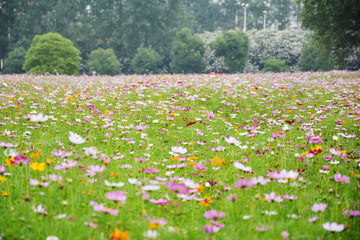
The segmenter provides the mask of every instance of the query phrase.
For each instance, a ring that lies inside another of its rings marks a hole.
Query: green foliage
[[[249,41],[248,37],[244,32],[240,31],[225,31],[222,36],[218,37],[215,41],[211,43],[211,48],[215,50],[215,56],[224,56],[226,64],[229,68],[230,73],[242,72],[243,71],[248,58],[249,46]]]
[[[131,62],[131,66],[134,72],[138,74],[143,74],[151,72],[156,73],[158,73],[160,63],[161,63],[162,59],[160,55],[153,49],[150,47],[146,48],[142,47],[139,47],[136,54],[134,57]]]
[[[9,74],[14,73],[23,73],[24,71],[22,68],[23,65],[25,61],[26,50],[22,47],[18,47],[9,53],[7,58],[5,58],[4,65],[4,72]]]
[[[287,71],[287,67],[284,61],[280,59],[278,59],[274,57],[270,58],[265,62],[265,65],[263,69],[263,72],[285,72]]]
[[[58,74],[76,75],[78,74],[79,66],[80,60],[81,62],[80,51],[76,48],[75,48],[70,40],[65,38],[57,33],[47,33],[47,34],[35,36],[31,45],[30,49],[27,51],[24,64],[23,69],[29,72],[36,73],[48,73],[53,74],[60,73]]]
[[[302,51],[300,62],[300,70],[303,71],[326,71],[334,69],[334,65],[335,65],[334,59],[319,48],[314,40],[312,40],[307,44],[305,45]]]
[[[173,44],[172,52],[174,57],[172,64],[172,71],[175,73],[199,73],[203,72],[206,66],[203,57],[205,50],[204,43],[199,36],[192,35],[188,28],[184,28],[176,34],[176,39]]]
[[[360,11],[360,5],[358,0],[324,0],[320,1],[316,0],[299,0],[304,6],[302,13],[302,22],[303,26],[314,31],[316,39],[320,44],[321,47],[325,49],[330,53],[332,53],[343,66],[345,65],[345,60],[353,51],[353,49],[360,46],[360,19],[359,15]]]
[[[116,57],[114,53],[113,49],[107,49],[105,50],[101,48],[98,49],[93,51],[92,51],[89,57],[88,64],[90,73],[94,71],[98,73],[98,74],[107,75],[115,75],[121,71],[119,71],[121,66],[121,65],[119,61]]]

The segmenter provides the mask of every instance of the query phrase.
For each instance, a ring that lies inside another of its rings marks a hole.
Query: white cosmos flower
[[[40,113],[36,115],[31,115],[30,117],[30,121],[33,122],[44,122],[48,120],[49,118],[49,116],[47,115],[44,116],[42,113]]]
[[[327,222],[323,224],[322,223],[322,227],[327,231],[334,232],[339,232],[343,231],[345,227],[344,224],[337,224],[336,222],[330,223],[331,222]]]
[[[105,184],[106,186],[115,187],[120,187],[124,186],[124,183],[122,182],[115,183],[111,183],[107,180],[105,180]]]
[[[71,142],[75,144],[81,144],[85,142],[86,140],[86,139],[77,134],[70,131],[69,134],[69,138],[70,142]]]
[[[234,167],[241,170],[245,172],[251,172],[252,170],[252,168],[251,167],[247,167],[241,163],[237,162],[234,162]]]
[[[155,230],[149,230],[145,232],[144,233],[144,237],[148,239],[154,239],[158,237],[159,235],[159,233]]]
[[[148,191],[156,191],[160,189],[160,186],[158,185],[145,185],[141,187],[143,189],[141,190]]]
[[[180,146],[179,147],[173,146],[171,146],[171,151],[175,153],[184,154],[187,152],[187,149]]]

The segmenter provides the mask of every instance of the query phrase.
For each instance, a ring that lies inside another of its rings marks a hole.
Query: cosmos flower
[[[247,167],[243,164],[239,162],[234,162],[234,167],[241,170],[245,172],[252,172],[252,168],[251,167]]]
[[[124,183],[122,182],[115,183],[111,183],[107,180],[104,181],[104,182],[106,186],[115,187],[120,187],[124,186]]]
[[[251,180],[244,179],[240,179],[236,181],[235,187],[237,187],[238,188],[247,190],[249,188],[255,185],[255,183]]]
[[[44,122],[48,120],[49,118],[49,116],[47,115],[44,116],[43,113],[42,113],[35,115],[31,115],[30,117],[30,121],[33,122]]]
[[[219,212],[219,213],[215,210],[209,210],[211,211],[206,211],[203,216],[206,218],[211,219],[220,219],[226,216],[226,213],[224,212]]]
[[[348,183],[350,183],[350,178],[344,175],[343,176],[339,173],[334,175],[334,180],[338,182],[341,182],[341,184]]]
[[[87,172],[89,172],[85,175],[87,176],[91,176],[92,177],[99,173],[104,171],[106,168],[106,166],[104,165],[100,166],[96,165],[96,166],[91,165],[89,166],[88,167]]]
[[[39,205],[36,207],[32,207],[32,210],[36,213],[42,214],[43,215],[47,215],[47,211],[46,213],[44,206],[40,204],[41,205]]]
[[[81,137],[81,136],[77,134],[70,131],[69,134],[69,141],[75,144],[81,144],[85,143],[86,139]]]
[[[175,153],[184,154],[187,152],[187,149],[180,146],[171,146],[171,151]]]
[[[105,197],[110,200],[114,201],[121,202],[124,204],[126,203],[127,195],[126,197],[126,192],[124,191],[112,191],[114,192],[109,192],[105,194]]]
[[[275,202],[282,202],[283,200],[280,196],[276,196],[274,192],[269,193],[271,194],[265,194],[265,196],[266,200],[270,203]]]
[[[327,206],[327,204],[321,203],[319,204],[315,203],[311,208],[312,211],[317,212],[324,212]]]
[[[339,232],[343,231],[345,227],[344,224],[337,224],[336,222],[330,223],[331,222],[327,222],[323,224],[322,223],[322,227],[327,231],[334,232]]]

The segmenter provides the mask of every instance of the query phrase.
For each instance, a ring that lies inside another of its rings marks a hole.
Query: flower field
[[[360,232],[360,72],[333,71],[323,73],[239,74],[119,76],[115,77],[0,75],[0,210],[0,239],[118,239],[358,239]]]

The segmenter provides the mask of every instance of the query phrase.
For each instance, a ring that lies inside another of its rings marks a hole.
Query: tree
[[[134,72],[138,74],[143,74],[151,72],[156,73],[158,73],[160,63],[161,63],[162,59],[160,55],[153,49],[150,47],[146,48],[142,47],[139,47],[136,54],[134,57],[131,62],[131,66]]]
[[[242,72],[243,71],[248,58],[249,46],[249,41],[248,37],[244,32],[240,31],[226,31],[219,37],[213,42],[211,44],[211,48],[215,50],[216,56],[224,56],[226,64],[229,68],[230,73]]]
[[[205,63],[203,57],[204,51],[205,53],[204,43],[199,36],[192,35],[188,28],[184,28],[180,31],[176,33],[176,39],[173,44],[172,52],[174,56],[174,59],[172,63],[172,71],[176,73],[201,73],[205,68]]]
[[[92,51],[89,57],[88,64],[90,73],[94,71],[100,74],[107,75],[115,75],[120,72],[121,63],[118,61],[114,53],[113,49],[107,49],[105,50],[101,48],[98,49],[93,51]]]
[[[283,60],[273,57],[266,60],[265,65],[264,69],[263,67],[263,72],[286,72],[287,70],[287,68],[285,62]]]
[[[300,61],[299,66],[300,64],[300,70],[303,71],[328,71],[334,69],[334,59],[325,52],[320,49],[317,45],[317,44],[314,40],[310,40],[309,43],[306,44],[302,50]]]
[[[48,73],[53,74],[60,73],[58,74],[76,75],[78,74],[79,66],[80,60],[81,62],[80,51],[76,48],[75,48],[70,40],[65,38],[61,35],[57,33],[48,33],[43,35],[36,35],[33,41],[29,50],[27,51],[24,64],[23,69],[29,72],[38,73]]]
[[[353,52],[355,47],[360,47],[360,5],[358,0],[324,0],[320,1],[314,0],[298,0],[304,5],[302,13],[302,22],[303,26],[314,31],[315,33],[315,38],[322,48],[333,54],[341,64],[344,66],[346,58]]]
[[[5,58],[4,65],[4,72],[7,73],[23,73],[24,71],[22,68],[23,65],[25,61],[26,50],[22,47],[18,47],[9,53],[7,58]]]
[[[4,1],[0,1],[0,59],[1,59],[5,56],[10,37],[10,29],[12,25],[15,20],[15,5],[14,1],[8,0],[2,0]]]

